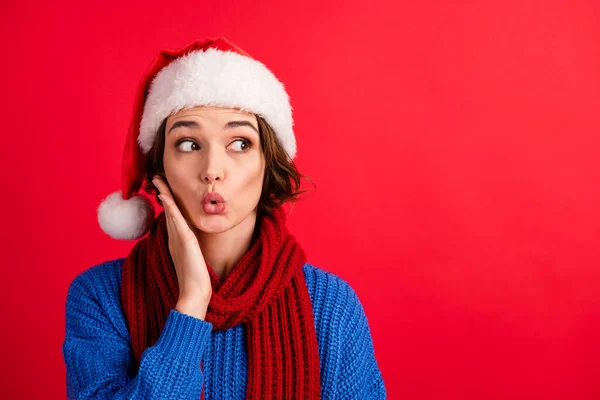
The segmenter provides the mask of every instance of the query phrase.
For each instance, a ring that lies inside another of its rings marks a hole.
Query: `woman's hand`
[[[153,182],[160,192],[159,198],[162,202],[165,211],[169,243],[169,250],[175,266],[179,288],[179,297],[175,310],[182,312],[204,320],[212,293],[212,285],[205,261],[196,237],[180,211],[166,183],[159,177],[155,175]]]

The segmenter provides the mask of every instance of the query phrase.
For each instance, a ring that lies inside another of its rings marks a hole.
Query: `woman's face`
[[[261,147],[258,123],[254,114],[242,112],[236,109],[207,106],[200,106],[194,108],[183,110],[167,118],[165,133],[165,148],[163,156],[164,171],[172,193],[185,219],[192,225],[201,231],[209,233],[223,232],[236,226],[249,217],[256,217],[257,207],[261,195],[265,168],[265,162]],[[203,196],[208,192],[216,192],[224,198],[225,210],[220,214],[207,214],[202,206]]]

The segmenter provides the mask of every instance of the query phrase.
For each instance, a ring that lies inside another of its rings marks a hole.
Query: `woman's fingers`
[[[164,194],[171,195],[169,188],[160,176],[154,176],[152,180],[153,184],[156,186],[160,193],[160,194]]]
[[[167,217],[170,217],[171,221],[176,228],[181,232],[185,232],[191,228],[181,213],[168,187],[163,180],[159,177],[155,176],[153,180],[154,185],[157,187],[160,193],[160,198],[163,203]]]

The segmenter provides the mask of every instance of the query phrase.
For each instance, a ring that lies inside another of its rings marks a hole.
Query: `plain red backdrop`
[[[181,46],[205,36],[223,35],[263,62],[285,83],[293,105],[298,148],[297,165],[318,184],[293,208],[289,226],[302,243],[312,263],[347,280],[357,292],[366,310],[378,361],[391,399],[600,399],[600,224],[600,139],[600,7],[598,1],[377,1],[300,2],[246,1],[216,2],[10,2],[1,6],[2,135],[1,151],[3,228],[2,235],[3,276],[0,291],[2,310],[2,398],[65,398],[65,370],[61,350],[64,337],[66,292],[71,279],[92,265],[126,255],[134,243],[114,241],[99,230],[95,208],[107,194],[119,188],[121,154],[138,80],[160,48]]]

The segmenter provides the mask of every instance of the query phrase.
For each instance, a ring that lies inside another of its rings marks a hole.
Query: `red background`
[[[376,351],[390,399],[600,399],[600,330],[599,213],[600,7],[598,1],[389,1],[289,2],[247,0],[232,2],[86,2],[60,3],[14,1],[1,5],[2,143],[3,276],[0,291],[4,327],[2,331],[2,398],[65,398],[65,369],[61,353],[67,287],[77,274],[95,264],[126,255],[134,243],[114,241],[99,230],[95,208],[108,193],[119,189],[121,153],[137,84],[153,57],[162,47],[178,47],[205,36],[223,35],[266,64],[286,85],[294,110],[299,169],[317,183],[290,215],[290,226],[305,248],[312,263],[347,280],[358,293],[368,316]]]

